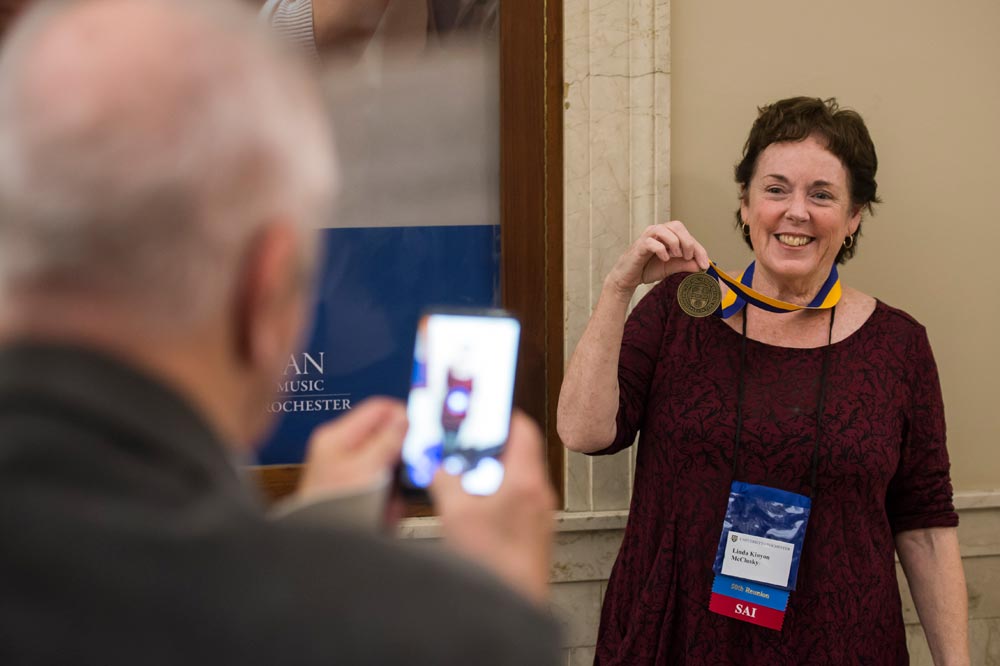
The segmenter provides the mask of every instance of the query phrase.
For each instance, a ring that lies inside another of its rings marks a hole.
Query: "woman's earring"
[[[746,238],[750,238],[750,234],[749,225],[745,221],[741,221],[741,231],[742,235]]]
[[[855,239],[853,235],[848,235],[845,239],[843,243],[844,249],[849,249],[854,246]]]

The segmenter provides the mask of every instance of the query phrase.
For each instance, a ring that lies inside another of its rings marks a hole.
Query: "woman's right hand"
[[[607,277],[606,284],[622,295],[629,298],[640,284],[647,284],[659,281],[677,272],[705,270],[709,267],[708,253],[686,228],[682,222],[676,220],[647,227],[640,236],[621,256]]]
[[[604,286],[587,326],[568,363],[559,397],[557,412],[557,430],[564,444],[571,450],[592,453],[608,447],[616,439],[619,402],[618,365],[628,307],[635,290],[640,284],[658,281],[678,272],[706,269],[710,266],[708,254],[679,220],[647,227],[632,245],[623,253],[605,279]]]

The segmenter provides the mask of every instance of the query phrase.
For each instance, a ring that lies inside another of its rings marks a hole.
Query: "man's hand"
[[[533,422],[522,413],[515,413],[511,425],[509,441],[503,456],[506,471],[504,481],[495,495],[485,497],[469,495],[462,489],[460,478],[439,470],[430,489],[434,503],[440,514],[445,542],[454,551],[489,569],[510,585],[541,605],[548,598],[548,578],[552,545],[553,519],[556,497],[545,471],[541,433]]]
[[[407,426],[405,407],[397,401],[384,398],[371,398],[337,420],[316,429],[310,439],[304,472],[299,488],[299,495],[303,499],[325,495],[354,492],[369,488],[386,479],[398,461]]]

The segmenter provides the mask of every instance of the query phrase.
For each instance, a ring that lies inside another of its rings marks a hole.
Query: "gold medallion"
[[[691,317],[704,317],[713,314],[721,304],[721,290],[717,280],[702,272],[690,274],[684,278],[678,288],[677,295],[678,302],[682,310]]]

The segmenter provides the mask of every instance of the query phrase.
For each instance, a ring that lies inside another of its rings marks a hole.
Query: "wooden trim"
[[[563,190],[564,176],[563,151],[563,108],[564,90],[563,67],[563,0],[546,0],[546,83],[545,88],[546,142],[546,199],[545,218],[546,240],[546,372],[547,404],[545,428],[549,469],[559,497],[559,506],[564,506],[565,449],[556,431],[556,417],[559,391],[563,380],[565,327],[564,252],[563,224],[564,220]]]
[[[515,403],[541,425],[547,441],[547,458],[552,479],[562,502],[564,454],[555,429],[555,406],[562,375],[563,340],[562,137],[562,0],[502,0],[500,14],[501,241],[502,295],[504,306],[522,319],[522,340]]]
[[[295,463],[295,465],[281,465],[257,466],[248,468],[248,473],[260,490],[262,499],[269,505],[293,493],[297,487],[303,466]],[[435,515],[432,506],[426,502],[411,502],[406,503],[405,517],[425,517]]]
[[[293,493],[298,485],[298,481],[301,474],[302,465],[269,465],[267,466],[256,466],[248,468],[248,473],[260,490],[262,498],[266,503],[270,504]]]

